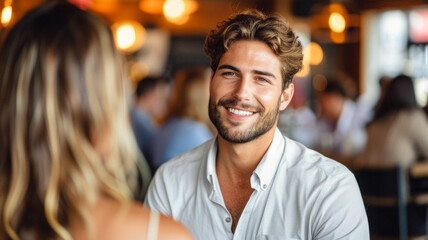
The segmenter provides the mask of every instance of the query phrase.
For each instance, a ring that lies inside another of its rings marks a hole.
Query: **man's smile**
[[[244,116],[248,116],[254,114],[254,112],[242,110],[237,109],[229,107],[226,109],[231,113],[236,114],[234,115]]]

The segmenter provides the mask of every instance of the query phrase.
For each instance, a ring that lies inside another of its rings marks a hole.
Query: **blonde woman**
[[[131,200],[136,173],[136,145],[128,122],[121,65],[108,28],[98,18],[67,3],[50,3],[34,10],[22,18],[9,33],[2,46],[0,60],[0,239],[191,239],[189,232],[171,219],[157,214]]]

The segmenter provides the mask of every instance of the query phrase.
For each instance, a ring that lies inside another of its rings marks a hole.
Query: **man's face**
[[[239,40],[231,45],[229,49],[221,58],[217,69],[211,78],[210,87],[210,92],[209,115],[211,120],[216,127],[221,137],[230,142],[239,143],[243,143],[251,141],[269,131],[274,131],[278,118],[278,114],[280,110],[284,110],[292,98],[294,87],[291,83],[288,88],[282,91],[282,82],[281,65],[279,59],[269,47],[264,43],[260,41]]]

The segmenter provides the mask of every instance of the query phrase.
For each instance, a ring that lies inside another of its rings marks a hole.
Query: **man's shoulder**
[[[182,211],[182,205],[187,203],[188,199],[195,195],[195,189],[204,181],[200,181],[203,177],[207,162],[207,157],[214,140],[210,140],[203,144],[170,160],[165,163],[157,170],[151,183],[146,198],[145,203],[152,208],[163,213],[164,214],[172,216]]]
[[[286,148],[285,157],[286,166],[281,168],[281,173],[276,181],[289,183],[284,188],[291,192],[299,193],[302,195],[295,196],[304,199],[309,199],[312,195],[306,193],[313,193],[318,199],[329,198],[329,195],[336,194],[337,191],[355,194],[359,192],[355,177],[351,171],[342,164],[302,145],[293,141],[294,142],[287,141],[287,144],[291,145],[296,144],[295,149],[290,150]]]
[[[334,160],[329,158],[314,150],[307,147],[300,143],[285,137],[286,144],[285,157],[286,161],[287,171],[292,174],[294,173],[300,176],[317,175],[315,176],[334,177],[344,175],[352,175],[351,171],[342,164]]]

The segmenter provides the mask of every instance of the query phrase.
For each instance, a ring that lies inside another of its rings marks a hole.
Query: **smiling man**
[[[340,164],[282,135],[276,127],[280,111],[285,109],[291,100],[294,92],[293,77],[302,67],[302,46],[286,21],[278,15],[267,16],[255,10],[235,15],[223,22],[207,36],[204,50],[211,59],[212,72],[210,86],[209,117],[218,130],[218,136],[194,149],[181,155],[161,166],[150,186],[146,201],[149,206],[180,221],[189,228],[197,239],[369,239],[368,223],[361,196],[355,179],[351,172]]]

